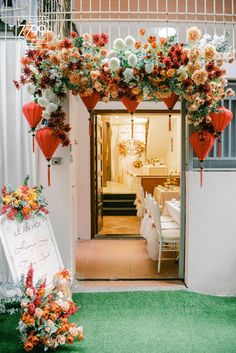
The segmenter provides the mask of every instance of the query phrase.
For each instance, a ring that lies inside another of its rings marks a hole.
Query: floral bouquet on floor
[[[78,327],[75,323],[68,322],[69,317],[76,312],[78,309],[70,298],[68,299],[67,295],[55,285],[53,289],[49,291],[46,288],[46,280],[41,280],[34,287],[33,280],[33,270],[32,265],[28,271],[26,279],[22,278],[22,289],[21,316],[18,328],[20,332],[21,340],[23,344],[25,351],[32,351],[36,348],[43,348],[45,352],[50,348],[54,350],[59,347],[71,344],[78,338],[79,341],[83,339],[83,331],[82,327]],[[66,273],[69,281],[70,274],[68,270],[64,270],[56,274],[56,280],[55,284],[58,284],[58,278],[66,278]]]
[[[29,180],[29,176],[27,176],[24,181],[23,185],[19,186],[14,190],[11,185],[3,186],[2,189],[2,197],[0,197],[0,204],[4,204],[0,209],[0,214],[5,215],[8,219],[17,221],[21,222],[30,218],[36,215],[37,216],[44,217],[48,212],[47,203],[42,195],[43,188],[42,186],[36,187],[29,187],[28,184]]]

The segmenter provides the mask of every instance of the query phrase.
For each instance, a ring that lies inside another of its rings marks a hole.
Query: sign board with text
[[[26,274],[31,263],[34,269],[34,280],[35,282],[41,278],[46,278],[48,287],[52,282],[54,274],[64,267],[56,242],[49,218],[47,217],[43,219],[38,217],[27,220],[20,223],[10,220],[5,217],[1,217],[0,224],[0,236],[5,254],[12,277],[14,283],[18,283],[21,278],[22,274]]]

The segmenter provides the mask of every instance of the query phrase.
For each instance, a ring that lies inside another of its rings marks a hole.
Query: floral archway
[[[187,44],[177,43],[175,37],[161,38],[145,34],[145,30],[140,29],[140,40],[135,40],[132,36],[128,36],[124,39],[118,38],[114,41],[112,50],[105,49],[109,39],[106,33],[91,35],[87,33],[82,35],[72,32],[69,38],[58,39],[51,31],[44,32],[41,37],[37,37],[29,25],[24,28],[24,35],[28,45],[25,55],[21,58],[22,74],[19,81],[14,81],[17,89],[26,84],[28,91],[34,96],[34,102],[43,108],[42,115],[43,123],[54,137],[59,139],[63,146],[69,145],[68,133],[71,127],[66,123],[62,105],[70,91],[75,95],[80,95],[84,103],[89,111],[93,110],[99,99],[106,102],[112,99],[120,99],[132,114],[141,101],[164,101],[170,111],[174,106],[179,97],[184,99],[189,103],[185,121],[194,126],[196,138],[194,143],[190,140],[196,153],[201,161],[205,158],[210,149],[206,142],[206,134],[212,135],[212,146],[216,137],[220,139],[220,134],[230,121],[232,117],[225,108],[219,109],[221,99],[234,95],[234,91],[227,87],[226,72],[222,64],[233,62],[233,53],[228,44],[227,36],[212,36],[205,34],[202,38],[201,31],[196,27],[190,28],[187,32]],[[220,121],[226,121],[221,130],[215,125],[216,115]],[[198,155],[198,146],[207,153]],[[36,139],[42,128],[41,126],[36,133]]]

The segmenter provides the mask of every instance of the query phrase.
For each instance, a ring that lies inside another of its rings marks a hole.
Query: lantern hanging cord
[[[200,186],[202,189],[203,179],[203,164],[202,166],[203,160],[201,160],[200,163]]]
[[[48,163],[48,185],[50,188],[51,184],[51,180],[50,167],[51,169],[50,160],[52,159],[48,158],[50,159],[47,159]]]

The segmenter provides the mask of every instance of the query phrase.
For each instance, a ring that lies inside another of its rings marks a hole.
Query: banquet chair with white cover
[[[140,229],[140,235],[145,238],[147,237],[148,229],[149,229],[152,222],[151,217],[151,208],[152,198],[151,194],[146,193],[145,199],[144,202],[145,208],[144,213],[145,211],[144,216],[141,222]]]
[[[162,251],[178,251],[179,247],[180,234],[180,230],[179,225],[175,222],[161,222],[161,219],[160,210],[157,203],[155,202],[153,208],[154,206],[154,211],[153,215],[154,217],[153,221],[157,232],[157,240],[159,249],[158,250],[158,273],[160,273],[161,267],[161,263]]]
[[[144,217],[144,212],[145,208],[144,201],[144,191],[142,186],[139,186],[137,190],[135,203],[134,204],[136,205],[137,213],[136,215],[141,219]]]

